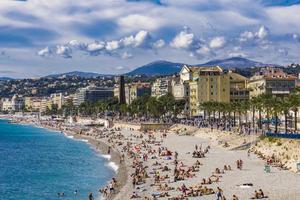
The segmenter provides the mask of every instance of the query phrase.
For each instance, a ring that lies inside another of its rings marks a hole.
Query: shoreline
[[[94,149],[96,153],[106,160],[106,165],[114,171],[114,176],[110,178],[116,178],[118,185],[115,187],[116,193],[109,196],[104,199],[101,193],[100,198],[102,199],[109,200],[113,200],[120,194],[122,189],[128,182],[128,173],[126,161],[121,164],[120,159],[121,153],[117,149],[111,148],[110,154],[106,154],[110,145],[102,139],[97,139],[90,136],[85,135],[76,133],[74,130],[70,131],[71,130],[61,130],[57,128],[41,124],[42,123],[36,123],[26,121],[26,119],[18,117],[10,116],[0,116],[0,119],[12,121],[17,124],[22,125],[29,125],[38,128],[46,129],[47,130],[56,132],[72,140],[78,140],[87,143],[90,147]],[[109,183],[107,182],[104,187]]]
[[[173,187],[178,188],[183,183],[191,187],[198,187],[199,182],[201,181],[200,177],[211,177],[211,174],[215,174],[215,167],[222,167],[223,164],[235,165],[235,161],[242,158],[245,162],[246,169],[240,170],[234,169],[218,175],[222,180],[207,186],[215,192],[217,185],[224,189],[226,197],[236,194],[242,199],[246,199],[252,196],[254,191],[262,188],[267,195],[272,199],[280,199],[295,200],[296,195],[300,195],[298,190],[295,187],[300,180],[299,174],[286,170],[282,170],[272,166],[271,174],[264,172],[264,167],[265,161],[252,152],[250,157],[247,157],[247,150],[243,149],[235,149],[234,146],[239,146],[246,140],[251,142],[255,141],[256,137],[251,137],[224,132],[218,130],[210,131],[209,129],[199,128],[177,124],[171,127],[167,132],[157,131],[143,132],[138,130],[139,125],[121,122],[121,123],[116,122],[113,128],[105,132],[97,131],[97,128],[91,128],[83,134],[79,134],[78,130],[61,130],[58,122],[53,126],[48,126],[44,125],[41,127],[51,130],[63,132],[66,137],[72,137],[76,139],[84,140],[107,159],[107,155],[108,147],[111,147],[111,158],[107,163],[114,162],[120,166],[115,176],[118,182],[118,186],[115,193],[104,199],[118,200],[129,199],[135,192],[142,197],[148,197],[152,194],[166,194],[164,190],[156,189],[157,185],[150,184],[154,179],[152,172],[156,170],[162,170],[162,166],[167,166],[171,171],[174,167],[172,155],[170,160],[156,154],[159,146],[166,148],[173,152],[178,151],[180,156],[179,158],[180,162],[184,162],[183,166],[187,167],[194,166],[196,160],[191,155],[194,146],[211,145],[212,149],[212,153],[209,152],[207,157],[199,158],[202,165],[198,166],[201,172],[200,175],[196,170],[192,175],[199,178],[188,177],[181,183],[174,182],[170,179],[165,182]],[[137,160],[147,167],[146,171],[150,176],[146,178],[144,182],[136,188],[132,186],[132,179],[129,174],[135,174],[135,169],[132,163],[136,160],[127,153],[134,152],[137,146],[139,150]],[[120,164],[120,155],[124,152],[125,142],[130,143],[130,151],[127,151],[126,161]],[[246,183],[254,183],[253,189],[247,189],[239,188],[238,186]],[[178,191],[177,190],[167,190],[171,196],[178,196]],[[143,161],[142,159],[146,152],[150,158]],[[211,199],[213,196],[202,196],[203,200]],[[224,147],[224,142],[228,142],[231,146],[230,148]],[[161,171],[161,173],[167,173],[171,178],[173,174],[167,171]],[[157,168],[156,161],[159,161],[161,168]],[[282,181],[286,187],[280,187]],[[152,136],[152,139],[147,139],[147,135]],[[166,200],[166,195],[160,198]]]

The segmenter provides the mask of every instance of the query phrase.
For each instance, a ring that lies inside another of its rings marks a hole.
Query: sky
[[[107,74],[118,74],[130,71],[135,68],[153,61],[162,60],[192,64],[199,64],[214,59],[220,59],[239,56],[267,63],[273,63],[286,65],[295,62],[300,63],[300,0],[140,0],[0,0],[0,76],[19,78],[44,76],[50,74],[79,70]]]

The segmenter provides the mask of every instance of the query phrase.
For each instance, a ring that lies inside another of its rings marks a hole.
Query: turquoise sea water
[[[103,186],[113,177],[114,171],[107,165],[107,161],[103,158],[85,142],[70,139],[59,133],[27,125],[9,124],[8,120],[0,120],[0,200],[52,200],[63,199],[68,200],[75,199],[86,200],[90,192],[93,192],[95,199],[99,199],[98,189]],[[65,192],[65,197],[58,197],[57,192]],[[74,193],[75,190],[79,190],[76,196]]]

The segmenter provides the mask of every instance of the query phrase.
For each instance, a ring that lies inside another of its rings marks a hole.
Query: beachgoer
[[[89,200],[94,200],[93,194],[91,192],[88,197]]]

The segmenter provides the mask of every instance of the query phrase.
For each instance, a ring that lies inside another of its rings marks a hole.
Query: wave
[[[67,138],[73,139],[75,137],[71,135],[66,135]]]
[[[88,143],[88,140],[86,139],[79,139],[80,141]]]
[[[102,154],[104,155],[101,155],[102,157],[108,160],[112,159],[111,158],[111,155],[107,154],[107,155]]]
[[[110,167],[116,172],[118,171],[119,167],[116,163],[113,162],[109,162],[108,165]]]

